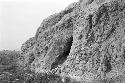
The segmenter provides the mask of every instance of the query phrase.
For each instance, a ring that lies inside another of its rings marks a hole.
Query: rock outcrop
[[[39,72],[39,73],[46,72],[46,73],[55,71],[54,72],[57,74],[63,77],[69,77],[72,79],[74,79],[83,83],[108,83],[109,80],[112,83],[117,82],[118,81],[113,79],[118,79],[125,78],[125,23],[125,0],[80,0],[80,1],[72,4],[64,10],[59,13],[52,15],[44,20],[40,26],[37,30],[35,37],[31,38],[25,42],[22,46],[22,54],[25,58],[25,64],[29,66],[32,71]],[[125,81],[121,80],[123,81],[119,83],[124,83]]]
[[[22,54],[25,58],[25,61],[26,65],[30,65],[32,70],[36,70],[34,71],[38,72],[45,70],[46,71],[51,69],[51,70],[57,67],[58,65],[63,63],[66,59],[70,52],[70,49],[72,45],[73,39],[73,30],[74,24],[76,20],[76,14],[74,14],[78,12],[74,12],[78,4],[79,3],[74,3],[72,4],[64,10],[57,14],[52,15],[44,20],[43,21],[40,26],[37,30],[35,37],[31,38],[24,43],[21,48],[22,52]]]

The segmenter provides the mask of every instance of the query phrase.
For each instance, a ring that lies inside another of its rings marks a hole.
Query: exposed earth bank
[[[59,75],[63,78],[68,77],[74,80],[79,81],[82,83],[125,83],[125,49],[125,0],[81,0],[78,2],[74,3],[70,5],[65,9],[60,12],[50,16],[48,18],[44,19],[40,26],[37,30],[36,35],[28,40],[22,45],[21,49],[21,53],[25,58],[25,62],[24,60],[25,65],[33,71],[37,73],[50,73],[54,72],[54,73]]]

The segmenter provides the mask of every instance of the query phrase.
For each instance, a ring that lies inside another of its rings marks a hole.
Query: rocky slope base
[[[59,13],[52,15],[44,20],[43,21],[40,26],[37,30],[36,35],[32,38],[31,38],[24,43],[21,48],[22,52],[21,53],[25,58],[25,60],[23,64],[31,70],[37,73],[48,73],[53,72],[56,74],[60,75],[62,77],[68,77],[74,80],[79,81],[82,83],[125,83],[125,75],[124,77],[125,71],[125,37],[125,0],[81,0],[78,2],[74,3],[69,6],[64,10]]]
[[[66,80],[63,82],[61,79],[61,77],[52,73],[47,74],[45,73],[40,73],[40,74],[32,72],[30,69],[24,67],[20,62],[21,62],[21,58],[24,58],[20,55],[20,51],[16,51],[4,50],[5,51],[0,51],[0,83],[63,83],[67,83],[67,80]]]

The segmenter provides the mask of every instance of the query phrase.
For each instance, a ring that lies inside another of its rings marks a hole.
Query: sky
[[[64,9],[70,4],[74,2],[76,2],[79,0],[0,0],[0,50],[20,50],[21,45],[28,39],[34,36],[38,27],[39,27],[42,21],[42,20],[51,15],[55,13],[57,13]]]

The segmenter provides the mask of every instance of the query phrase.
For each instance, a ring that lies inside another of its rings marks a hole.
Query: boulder
[[[125,1],[123,0],[79,0],[79,2],[74,3],[69,6],[64,10],[63,10],[59,13],[52,15],[44,20],[43,21],[40,26],[37,30],[35,36],[24,43],[22,47],[22,53],[26,58],[26,62],[30,67],[31,70],[40,73],[44,72],[48,73],[49,72],[53,72],[63,77],[68,77],[77,81],[79,81],[83,83],[102,83],[115,82],[114,79],[116,78],[120,79],[121,78],[124,79],[125,69],[125,45],[124,47],[125,41],[125,35],[124,37],[125,31]],[[123,83],[125,82],[120,82]]]

